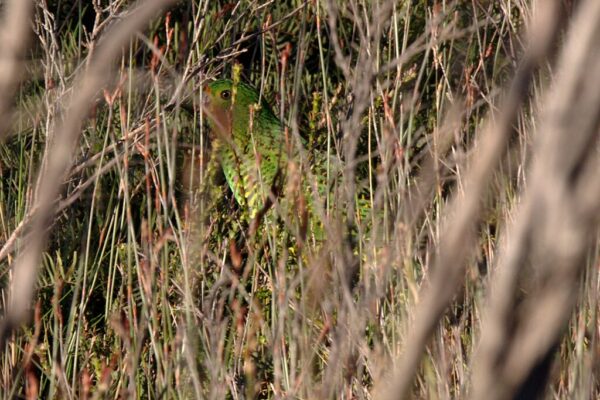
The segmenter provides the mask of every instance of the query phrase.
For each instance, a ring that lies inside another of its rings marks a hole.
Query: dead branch
[[[473,392],[471,398],[478,399],[536,398],[544,393],[553,355],[570,317],[574,305],[578,298],[579,278],[584,269],[587,251],[596,238],[600,212],[600,179],[598,181],[600,124],[600,45],[600,3],[591,0],[581,4],[562,52],[557,81],[546,102],[545,115],[538,135],[537,158],[532,170],[529,187],[514,226],[499,260],[495,285],[485,321],[479,354],[474,363]],[[525,299],[518,300],[520,291],[525,293]]]
[[[563,21],[560,2],[556,1],[545,5],[545,12],[539,14],[534,22],[534,29],[530,34],[529,47],[514,78],[499,115],[491,119],[477,151],[470,163],[464,185],[464,191],[458,191],[451,202],[437,253],[430,284],[422,288],[419,303],[414,321],[407,325],[411,327],[397,368],[390,380],[385,380],[388,387],[385,397],[390,399],[405,398],[409,392],[414,377],[418,370],[420,362],[426,346],[437,325],[463,282],[467,260],[475,247],[474,242],[476,238],[475,232],[481,216],[483,205],[494,171],[505,153],[509,140],[512,136],[522,104],[526,101],[532,79],[537,68],[547,55],[559,32]]]
[[[13,95],[21,79],[23,59],[27,45],[29,42],[31,14],[33,6],[32,1],[28,0],[13,0],[4,3],[4,14],[1,25],[0,36],[0,139],[4,139],[6,129],[10,126]]]

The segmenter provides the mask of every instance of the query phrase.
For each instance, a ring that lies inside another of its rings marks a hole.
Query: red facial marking
[[[231,114],[231,110],[218,105],[211,101],[211,97],[205,93],[205,101],[203,110],[205,115],[209,118],[212,123],[213,127],[213,134],[223,137],[230,137],[232,128]]]

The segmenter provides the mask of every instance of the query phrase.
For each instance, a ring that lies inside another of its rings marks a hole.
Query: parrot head
[[[204,113],[207,116],[209,124],[216,134],[225,137],[230,137],[234,133],[247,131],[250,118],[250,108],[255,105],[261,103],[260,95],[253,87],[241,82],[235,83],[228,79],[222,79],[208,83],[203,87]]]

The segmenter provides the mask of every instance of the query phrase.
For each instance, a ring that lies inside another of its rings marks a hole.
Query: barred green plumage
[[[315,199],[320,198],[324,200],[327,192],[335,191],[340,182],[341,166],[325,154],[313,153],[304,166],[300,161],[295,146],[291,145],[283,125],[257,90],[246,83],[222,79],[207,84],[204,88],[204,112],[207,117],[213,136],[213,150],[223,169],[227,182],[239,204],[246,209],[250,218],[254,218],[265,206],[274,189],[285,191],[278,200],[284,208],[285,215],[299,222],[302,230],[308,229],[317,238],[322,237],[323,220],[315,217]],[[370,211],[365,200],[357,199],[358,218],[362,219]],[[309,168],[316,180],[314,185],[305,178]],[[313,192],[315,187],[319,194]]]
[[[204,107],[214,139],[213,148],[222,166],[227,182],[239,204],[248,208],[251,219],[263,207],[269,197],[272,187],[277,184],[278,171],[287,167],[288,151],[285,139],[283,126],[266,102],[253,87],[241,82],[234,84],[232,80],[222,79],[207,84],[204,89],[205,103]]]

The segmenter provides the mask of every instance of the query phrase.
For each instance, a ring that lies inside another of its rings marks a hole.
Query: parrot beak
[[[209,105],[210,99],[210,95],[211,91],[209,86],[205,84],[203,87],[202,92],[202,102],[204,107],[206,107]]]

